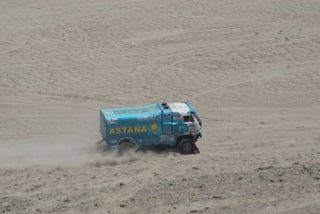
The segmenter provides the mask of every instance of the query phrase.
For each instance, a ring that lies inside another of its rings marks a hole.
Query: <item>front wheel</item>
[[[193,139],[188,138],[184,138],[179,142],[177,147],[179,152],[182,154],[194,154],[195,152],[195,144],[193,140]]]

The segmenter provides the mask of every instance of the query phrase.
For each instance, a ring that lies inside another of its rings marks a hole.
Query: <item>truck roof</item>
[[[190,108],[187,104],[183,102],[184,103],[168,103],[168,105],[172,112],[175,113],[184,114],[182,115],[186,114],[189,114],[190,112]]]
[[[152,105],[148,105],[136,107],[129,107],[113,108],[101,109],[102,114],[103,113],[106,118],[113,117],[129,117],[133,115],[147,115],[156,113],[160,113],[161,111],[157,104],[150,104]]]
[[[109,118],[133,118],[142,117],[150,115],[160,114],[162,112],[168,112],[168,111],[174,114],[179,114],[184,115],[189,114],[192,112],[194,112],[194,108],[187,102],[179,102],[175,103],[157,103],[149,105],[135,107],[131,107],[111,108],[101,109],[101,113],[103,114],[106,119]]]

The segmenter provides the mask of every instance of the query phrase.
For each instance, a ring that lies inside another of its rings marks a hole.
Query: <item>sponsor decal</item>
[[[112,125],[117,124],[118,124],[118,119],[112,119],[112,118],[108,120],[108,124]]]
[[[128,134],[129,134],[146,133],[147,131],[147,130],[146,126],[132,126],[128,127],[122,127],[112,128],[109,130],[109,134],[111,135]]]
[[[153,125],[152,123],[150,128],[153,133],[154,131],[154,133],[159,131],[160,129],[157,123],[153,123]]]
[[[175,116],[173,116],[173,120],[182,120],[183,118],[181,114]]]
[[[111,114],[129,114],[142,113],[155,111],[158,109],[155,107],[146,107],[148,108],[144,108],[128,109],[116,109],[112,110]]]

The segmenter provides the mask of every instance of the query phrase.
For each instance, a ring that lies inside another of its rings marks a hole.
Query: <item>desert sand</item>
[[[63,0],[59,1],[41,0],[0,0],[0,213],[253,213],[320,213],[320,2],[316,0],[198,0]],[[104,144],[96,144],[101,138],[99,131],[99,109],[109,107],[132,106],[161,102],[177,102],[187,100],[194,105],[203,121],[203,138],[197,142],[201,154],[191,155],[181,155],[174,150],[155,151],[151,150],[143,153],[131,153],[118,157],[114,151],[107,151]]]

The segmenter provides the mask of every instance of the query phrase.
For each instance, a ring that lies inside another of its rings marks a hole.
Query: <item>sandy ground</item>
[[[200,0],[63,0],[59,1],[41,0],[0,0],[0,213],[192,213],[320,213],[320,2],[316,0]],[[118,158],[113,151],[106,152],[103,145],[98,146],[94,143],[101,139],[98,129],[98,112],[100,108],[109,107],[142,105],[157,102],[173,102],[188,100],[196,107],[203,121],[203,138],[197,143],[201,153],[196,155],[181,155],[172,150],[131,153]]]

